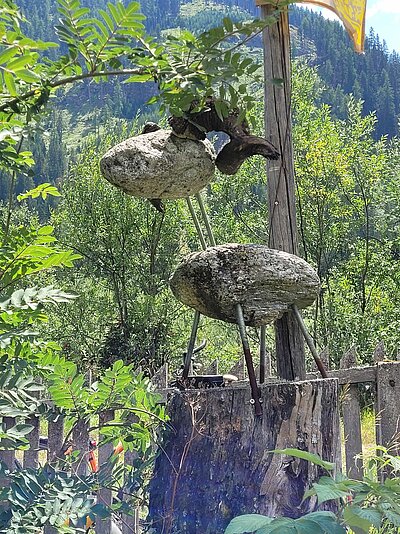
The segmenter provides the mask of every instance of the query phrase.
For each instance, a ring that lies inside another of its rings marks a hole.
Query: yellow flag
[[[349,34],[353,41],[355,48],[358,52],[363,52],[364,48],[365,32],[365,22],[366,0],[300,0],[310,3],[319,5],[330,9],[335,12],[342,21]]]
[[[365,16],[367,0],[294,0],[294,2],[316,4],[320,6],[328,8],[335,12],[342,21],[349,34],[353,41],[356,51],[363,52],[364,48],[365,30]],[[271,4],[278,6],[281,2],[286,4],[288,0],[256,0],[256,5]]]

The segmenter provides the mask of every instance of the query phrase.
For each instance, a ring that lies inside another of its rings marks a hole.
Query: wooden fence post
[[[380,362],[377,367],[377,399],[376,403],[377,417],[377,444],[389,448],[391,454],[400,455],[400,412],[399,408],[400,390],[400,362]]]
[[[245,363],[243,355],[241,355],[239,360],[230,370],[228,374],[231,374],[235,376],[240,380],[244,380],[245,378],[246,372],[245,367]]]
[[[60,415],[56,420],[48,423],[48,445],[47,458],[48,462],[54,462],[62,453],[63,444],[64,440],[64,418]],[[58,530],[50,525],[46,525],[44,528],[44,534],[57,534]]]
[[[303,493],[318,476],[322,474],[321,470],[305,461],[268,453],[272,449],[290,447],[311,451],[340,466],[340,439],[337,390],[339,384],[335,378],[305,382],[269,384],[261,387],[264,416],[256,417],[250,399],[251,393],[248,387],[232,387],[175,393],[168,411],[174,431],[169,431],[156,462],[155,471],[150,486],[149,520],[156,534],[221,534],[234,516],[246,513],[256,513],[297,517],[316,508],[314,499],[302,501]]]
[[[139,510],[140,509],[136,508],[131,515],[122,515],[122,534],[139,534],[140,530],[139,529]],[[129,465],[132,466],[134,462],[136,453],[132,451],[127,451],[124,456],[125,465]]]
[[[74,465],[76,471],[78,475],[86,476],[87,470],[87,466],[89,446],[89,441],[88,422],[84,420],[78,420],[74,427],[73,436],[73,446],[74,450],[79,450],[80,453]]]
[[[343,387],[344,397],[342,401],[342,411],[345,442],[346,473],[350,477],[361,481],[363,477],[363,468],[360,460],[356,462],[356,456],[362,453],[361,419],[360,416],[360,403],[358,385],[349,383]],[[357,356],[354,346],[342,357],[340,364],[341,369],[356,367],[357,363]]]

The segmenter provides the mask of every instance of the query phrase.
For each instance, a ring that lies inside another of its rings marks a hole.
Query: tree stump
[[[149,521],[156,534],[222,534],[232,517],[245,513],[259,513],[274,516],[298,517],[316,508],[316,502],[309,499],[302,503],[303,493],[321,473],[321,469],[305,461],[267,452],[279,448],[292,447],[319,454],[323,459],[340,464],[340,441],[337,384],[336,379],[328,379],[294,383],[279,383],[263,386],[261,392],[264,413],[263,417],[256,417],[250,401],[251,392],[247,386],[180,392],[174,395],[169,406],[170,423],[174,429],[165,437],[150,487]]]

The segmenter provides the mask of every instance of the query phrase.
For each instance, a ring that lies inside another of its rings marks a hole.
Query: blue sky
[[[368,34],[370,27],[373,27],[375,31],[379,35],[381,39],[386,41],[389,51],[395,50],[400,53],[400,0],[367,0],[366,34]],[[322,8],[321,12],[326,16],[333,19],[337,17],[329,10]]]

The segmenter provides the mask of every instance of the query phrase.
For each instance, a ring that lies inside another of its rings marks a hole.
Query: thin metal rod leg
[[[196,340],[200,317],[200,312],[195,311],[190,338],[186,354],[182,376],[182,380],[186,380],[189,374],[192,357]]]
[[[207,233],[211,246],[216,246],[216,242],[214,236],[211,226],[210,221],[203,202],[201,195],[201,193],[196,193],[195,197],[199,205],[202,216],[207,232]]]
[[[322,377],[324,378],[328,378],[328,375],[322,361],[319,356],[316,348],[312,338],[307,329],[303,319],[299,310],[296,305],[292,305],[292,310],[301,330],[305,340],[308,346],[318,368]]]
[[[261,416],[263,412],[259,396],[259,387],[258,389],[255,373],[253,362],[248,341],[242,308],[240,304],[236,304],[236,309],[237,321],[238,325],[247,367],[253,400],[254,400],[255,410],[256,416]]]
[[[188,207],[194,223],[201,245],[204,251],[207,247],[207,246],[200,224],[197,215],[195,211],[192,203],[189,197],[186,198],[186,199]]]
[[[265,381],[267,361],[266,348],[266,325],[261,325],[260,330],[260,376],[259,378],[260,384],[263,384]]]

